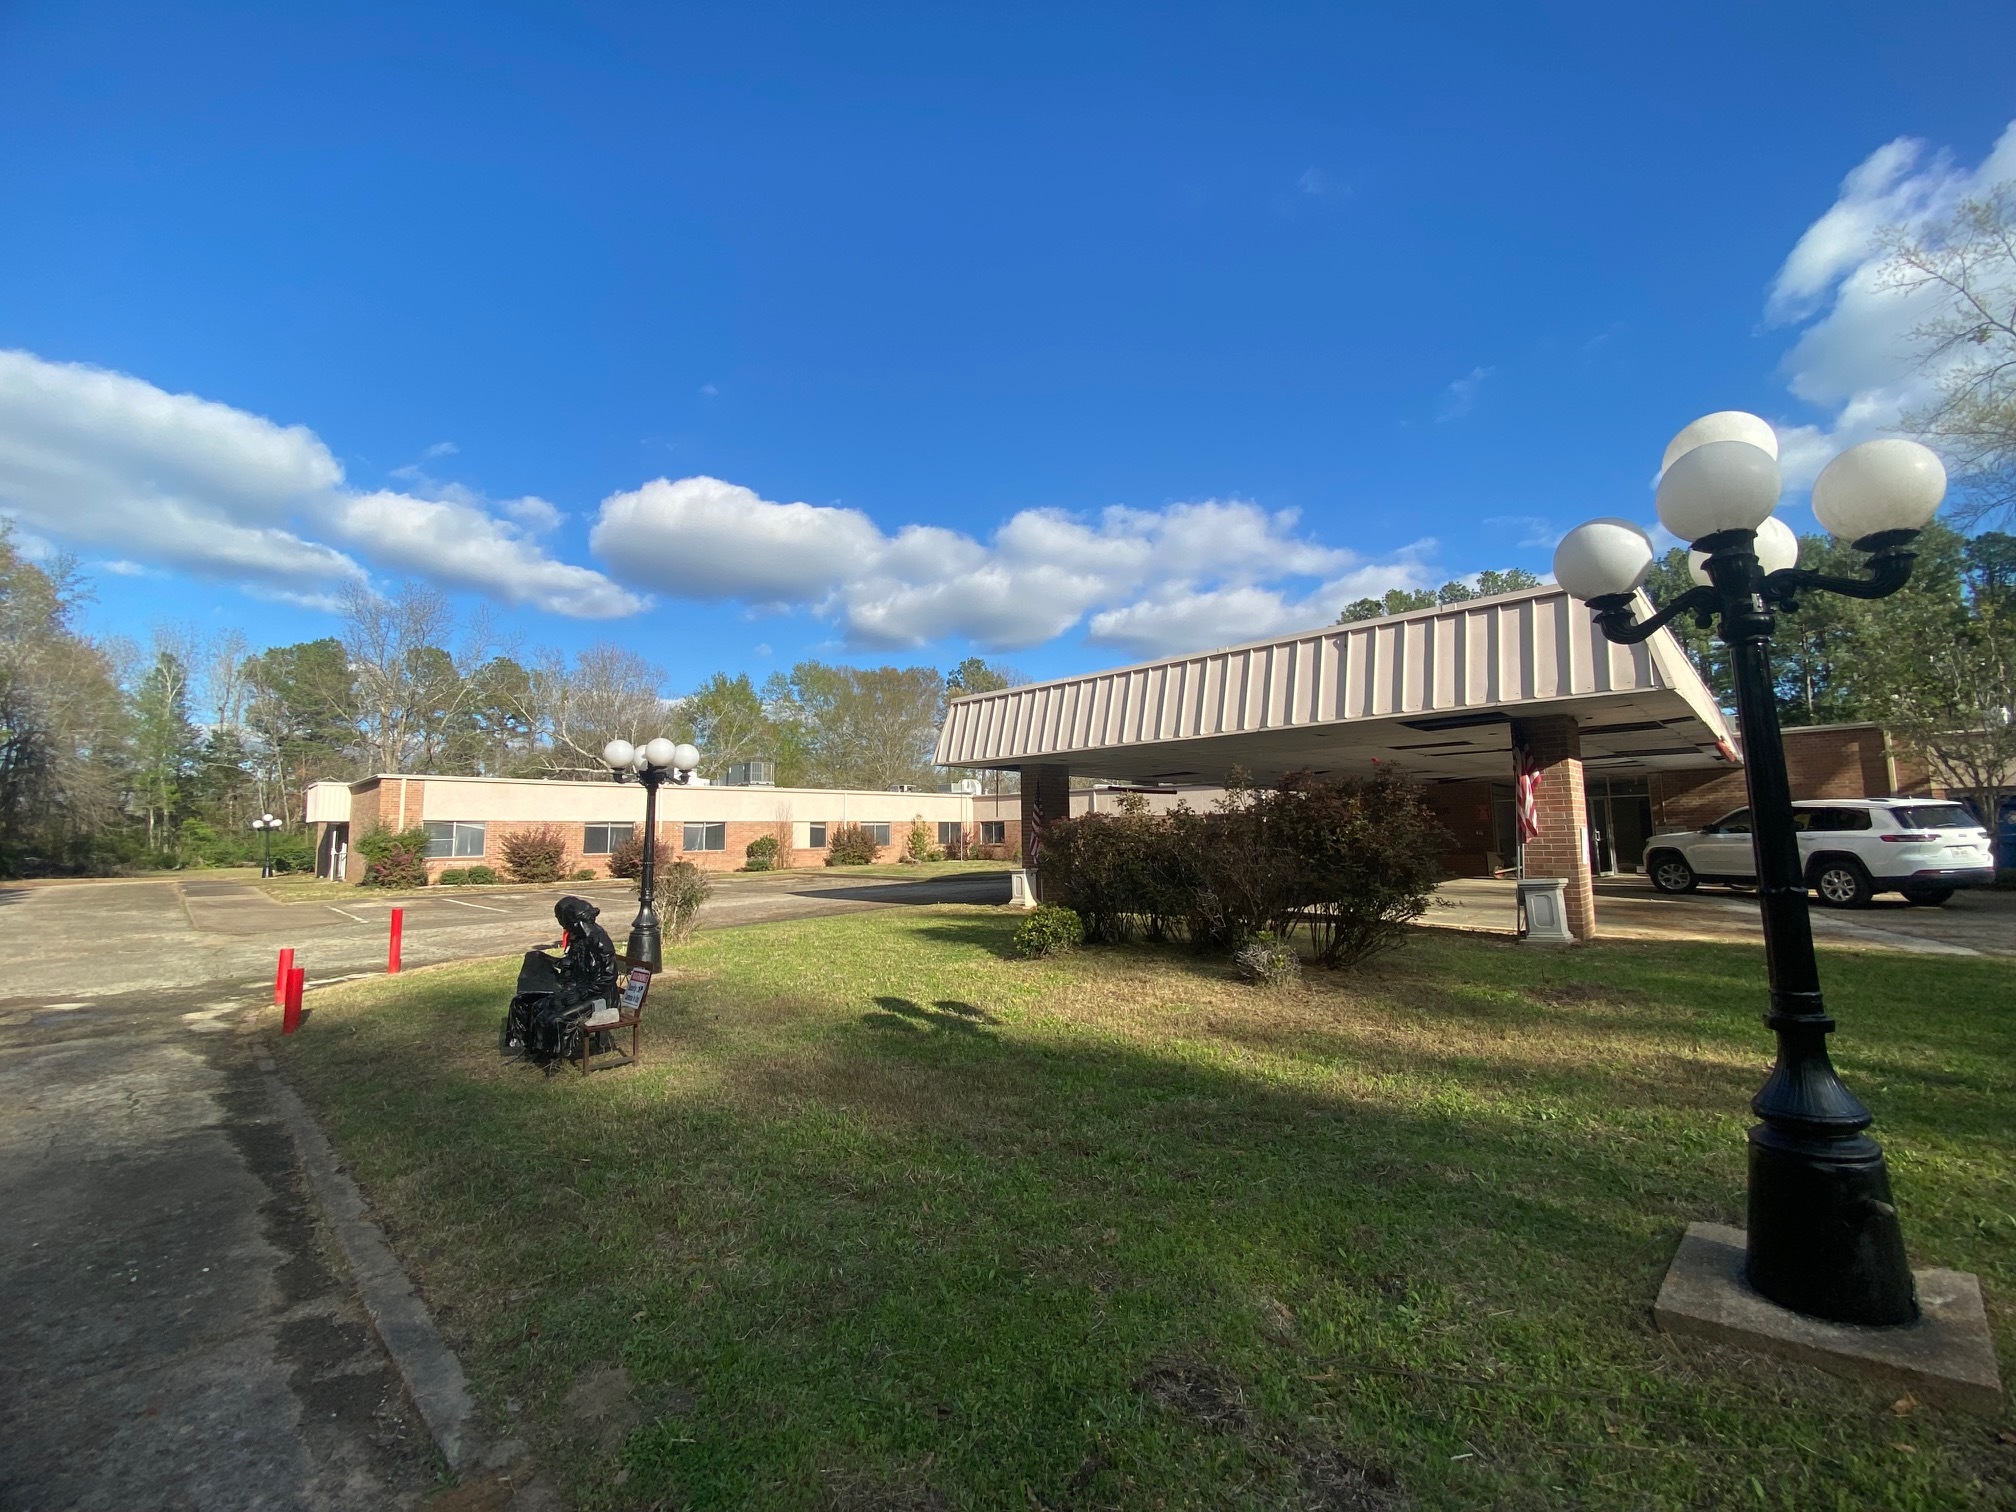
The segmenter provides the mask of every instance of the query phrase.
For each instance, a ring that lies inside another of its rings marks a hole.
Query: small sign
[[[644,968],[638,967],[630,970],[621,995],[621,1007],[624,1015],[634,1014],[643,1006],[651,981],[651,973]]]

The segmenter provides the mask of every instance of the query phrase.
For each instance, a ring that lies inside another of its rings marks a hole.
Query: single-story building
[[[1564,878],[1569,925],[1581,939],[1594,936],[1594,876],[1639,868],[1646,838],[1659,829],[1699,825],[1746,802],[1734,734],[1708,688],[1668,631],[1632,647],[1612,644],[1595,629],[1588,608],[1553,585],[962,698],[950,703],[934,759],[947,767],[1019,769],[1020,794],[981,802],[1020,822],[1023,855],[1039,855],[1044,820],[1087,811],[1094,799],[1070,779],[1191,789],[1199,807],[1236,771],[1264,785],[1292,771],[1361,776],[1380,764],[1418,778],[1455,842],[1443,864],[1453,875],[1500,875],[1522,860],[1525,876]],[[1923,771],[1903,762],[1876,725],[1847,725],[1787,732],[1795,796],[1872,796],[1932,790]],[[1515,742],[1540,769],[1537,837],[1520,848],[1515,829]]]
[[[353,841],[371,829],[427,829],[429,874],[481,865],[501,870],[503,841],[514,832],[556,827],[568,841],[569,869],[607,874],[608,858],[643,828],[646,795],[640,785],[613,781],[379,774],[351,783],[320,781],[306,789],[305,814],[316,840],[317,875],[359,884],[365,865]],[[657,853],[662,860],[686,860],[712,871],[744,866],[747,845],[761,835],[775,836],[788,864],[819,864],[833,829],[843,824],[865,824],[891,861],[900,858],[914,822],[929,824],[938,843],[981,844],[988,827],[975,823],[972,795],[957,793],[800,789],[758,785],[664,785],[659,788]]]

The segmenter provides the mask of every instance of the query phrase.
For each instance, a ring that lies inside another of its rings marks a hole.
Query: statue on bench
[[[579,1053],[581,1034],[606,1033],[588,1028],[588,1020],[618,1003],[617,958],[611,937],[596,921],[600,911],[584,898],[568,895],[555,904],[555,916],[563,931],[558,959],[542,947],[527,951],[502,1032],[502,1051],[540,1064],[550,1074]]]

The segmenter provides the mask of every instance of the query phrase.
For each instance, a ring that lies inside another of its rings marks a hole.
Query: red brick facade
[[[1874,724],[1787,728],[1783,734],[1793,799],[1850,798],[1893,796],[1945,796],[1923,764],[1891,745],[1881,727]],[[1743,769],[1724,767],[1712,770],[1653,773],[1650,783],[1655,830],[1698,828],[1749,802]]]
[[[1587,832],[1587,812],[1579,727],[1571,716],[1549,716],[1518,721],[1525,744],[1543,774],[1536,804],[1539,833],[1524,847],[1524,867],[1527,878],[1565,878],[1564,902],[1568,927],[1580,941],[1594,938],[1596,927],[1593,881]]]

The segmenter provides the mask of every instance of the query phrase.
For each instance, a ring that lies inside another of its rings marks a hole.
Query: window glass
[[[1980,827],[1980,821],[1966,808],[1959,804],[1926,804],[1892,809],[1891,813],[1901,827],[1914,829],[1971,828]]]
[[[1005,844],[1006,838],[1006,821],[981,821],[979,826],[981,843],[990,845]]]
[[[958,821],[950,822],[940,821],[937,827],[938,842],[941,846],[957,844],[963,836],[963,827]]]
[[[586,824],[582,849],[584,855],[609,855],[629,842],[634,827],[628,823]]]
[[[426,855],[431,858],[481,857],[484,853],[484,823],[433,821],[425,824],[428,841]]]
[[[1866,830],[1871,827],[1871,818],[1868,810],[1848,808],[1822,808],[1795,812],[1809,817],[1809,822],[1799,827],[1815,832],[1833,833]]]
[[[824,848],[827,844],[827,824],[822,822],[808,824],[808,848]]]
[[[1746,807],[1725,816],[1712,827],[1721,832],[1747,834],[1752,831],[1750,811]]]
[[[683,827],[683,849],[687,851],[725,851],[725,822],[686,822]]]
[[[878,846],[888,846],[891,842],[891,823],[869,823],[862,826],[869,832],[871,837]]]

